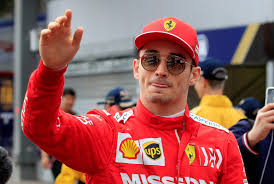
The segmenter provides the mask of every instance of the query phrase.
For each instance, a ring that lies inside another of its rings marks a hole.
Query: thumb
[[[83,31],[84,31],[82,27],[78,27],[74,34],[72,44],[74,48],[79,49],[81,40],[82,40]]]

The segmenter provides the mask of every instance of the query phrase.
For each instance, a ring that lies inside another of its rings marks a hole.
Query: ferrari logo
[[[166,20],[164,23],[164,27],[166,31],[170,31],[174,29],[176,25],[176,22],[172,20]]]
[[[195,159],[195,149],[194,145],[192,145],[188,144],[185,149],[185,152],[187,156],[189,159],[189,164],[192,164]]]

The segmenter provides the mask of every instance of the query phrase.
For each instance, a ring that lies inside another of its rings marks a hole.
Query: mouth
[[[167,88],[171,87],[171,83],[165,80],[161,80],[157,79],[156,80],[152,80],[150,83],[151,86],[158,88]]]
[[[165,84],[157,83],[152,83],[151,85],[158,88],[168,88],[169,86]]]

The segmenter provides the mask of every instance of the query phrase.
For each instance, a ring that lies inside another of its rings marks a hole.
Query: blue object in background
[[[8,150],[10,152],[12,148],[13,144],[13,124],[14,120],[13,111],[13,86],[12,77],[8,77],[4,75],[0,75],[0,146],[2,146]]]
[[[239,26],[241,27],[226,28],[213,30],[199,31],[198,34],[198,39],[200,47],[200,52],[199,54],[200,58],[200,62],[203,62],[207,57],[215,58],[221,61],[225,64],[230,64],[234,54],[236,51],[244,33],[247,27],[248,26]]]

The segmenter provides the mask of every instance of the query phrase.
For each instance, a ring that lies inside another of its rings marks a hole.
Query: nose
[[[168,72],[166,64],[166,58],[161,58],[161,59],[160,63],[155,72],[156,76],[163,77],[168,77],[169,72]]]

